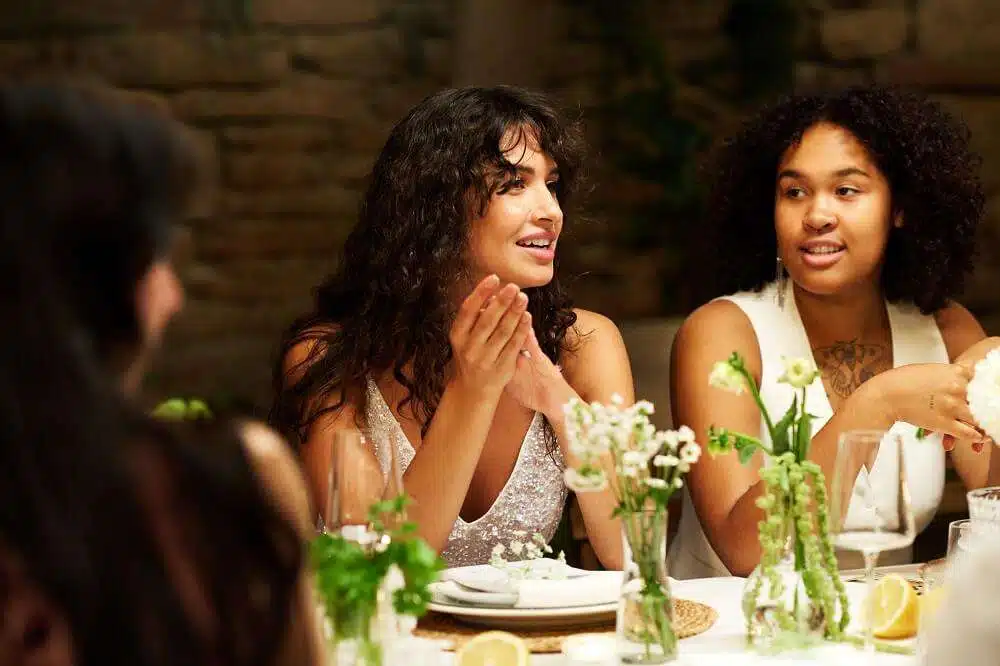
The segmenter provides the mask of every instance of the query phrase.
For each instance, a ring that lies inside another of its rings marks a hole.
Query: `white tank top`
[[[793,399],[793,388],[776,380],[783,374],[782,356],[812,358],[812,351],[789,285],[784,300],[784,308],[778,307],[777,286],[773,283],[758,293],[746,292],[724,297],[739,306],[751,322],[760,349],[762,366],[760,394],[770,414],[782,415]],[[917,440],[915,426],[898,421],[891,429],[903,437],[906,455],[906,468],[917,531],[922,531],[932,519],[940,503],[944,487],[945,457],[940,434]],[[892,340],[893,367],[919,363],[949,363],[949,357],[942,337],[933,316],[922,315],[915,307],[887,304]],[[669,552],[670,572],[673,577],[683,579],[731,575],[705,536],[688,492],[685,487],[680,525]],[[816,416],[812,423],[814,435],[826,424],[833,412],[822,382],[814,382],[806,391],[807,410]],[[878,565],[909,563],[912,559],[912,548],[882,553]],[[839,553],[842,568],[859,568],[861,559],[851,553]],[[760,438],[769,444],[769,433],[761,418]],[[878,470],[886,466],[876,464],[871,476],[878,488]]]

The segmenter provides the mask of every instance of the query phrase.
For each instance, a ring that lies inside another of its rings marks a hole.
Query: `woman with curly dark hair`
[[[685,322],[674,341],[671,386],[674,418],[703,433],[712,425],[767,436],[757,409],[750,395],[729,395],[708,386],[711,365],[737,351],[745,358],[771,414],[784,412],[792,398],[791,387],[778,381],[783,372],[782,357],[814,358],[822,377],[806,394],[810,412],[816,415],[810,456],[832,480],[838,433],[853,429],[895,429],[906,441],[910,486],[918,529],[924,529],[936,511],[943,491],[946,448],[968,488],[981,486],[987,482],[990,452],[964,398],[972,363],[997,344],[966,309],[954,301],[972,265],[975,232],[984,210],[976,157],[969,150],[967,129],[933,102],[914,94],[880,88],[854,88],[830,94],[792,97],[762,111],[721,147],[713,164],[712,209],[721,293],[731,294],[700,307]],[[754,503],[761,494],[760,459],[744,467],[734,455],[703,458],[692,470],[678,537],[672,547],[672,571],[676,576],[746,575],[761,557],[755,528],[763,513]],[[886,561],[905,561],[910,551],[887,554]],[[938,433],[922,439],[917,427]]]
[[[183,300],[170,259],[172,231],[196,185],[193,155],[179,127],[161,115],[101,89],[35,84],[0,86],[0,390],[0,664],[143,665],[211,664],[237,666],[322,663],[324,657],[303,544],[310,526],[307,491],[300,471],[283,441],[263,425],[216,420],[200,424],[162,423],[145,415],[133,400],[144,359]]]
[[[518,531],[553,536],[565,503],[564,462],[573,460],[563,433],[562,406],[574,395],[587,400],[608,400],[614,392],[633,400],[630,367],[620,334],[610,319],[575,309],[555,276],[557,243],[564,226],[564,210],[578,184],[582,145],[576,128],[566,123],[542,96],[512,87],[450,89],[427,98],[395,126],[375,163],[358,222],[347,241],[338,270],[317,289],[314,312],[294,323],[283,340],[271,421],[300,446],[315,499],[325,498],[333,431],[359,424],[385,469],[390,449],[395,446],[420,532],[451,566],[487,562],[495,545],[513,540]],[[610,518],[614,503],[607,492],[579,497],[590,540],[603,565],[617,569],[621,560],[618,526]]]

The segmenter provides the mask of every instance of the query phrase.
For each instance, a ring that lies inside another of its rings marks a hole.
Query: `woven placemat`
[[[463,624],[452,616],[430,611],[418,624],[415,634],[420,637],[447,642],[446,650],[455,650],[475,636],[488,630],[482,627]],[[533,631],[518,629],[508,629],[509,632],[523,638],[532,653],[561,653],[563,641],[568,637],[581,632],[592,633],[614,633],[614,619],[603,625],[552,630]],[[710,628],[718,618],[718,612],[711,607],[697,602],[681,599],[674,599],[674,627],[679,639],[687,638],[702,633]]]

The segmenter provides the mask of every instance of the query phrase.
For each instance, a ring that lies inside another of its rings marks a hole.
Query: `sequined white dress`
[[[539,533],[548,541],[552,538],[560,521],[567,497],[567,490],[563,481],[563,460],[558,449],[550,452],[546,439],[543,414],[536,413],[522,442],[518,457],[510,477],[494,503],[486,513],[474,521],[466,522],[460,516],[456,519],[442,556],[449,568],[487,563],[495,545],[510,543],[516,532]],[[395,446],[401,472],[405,471],[415,456],[414,450],[374,381],[369,379],[367,389],[367,406],[365,412],[365,437],[373,445],[384,474],[388,469],[390,447]],[[440,483],[449,482],[445,477]]]

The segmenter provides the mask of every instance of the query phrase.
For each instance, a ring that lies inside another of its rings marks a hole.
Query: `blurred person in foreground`
[[[1,664],[257,665],[322,663],[322,649],[303,546],[310,511],[301,473],[282,441],[262,425],[236,422],[165,423],[141,414],[134,399],[144,362],[184,298],[170,261],[172,231],[196,185],[194,162],[179,127],[159,115],[106,91],[37,83],[0,87],[0,337],[0,660]]]

